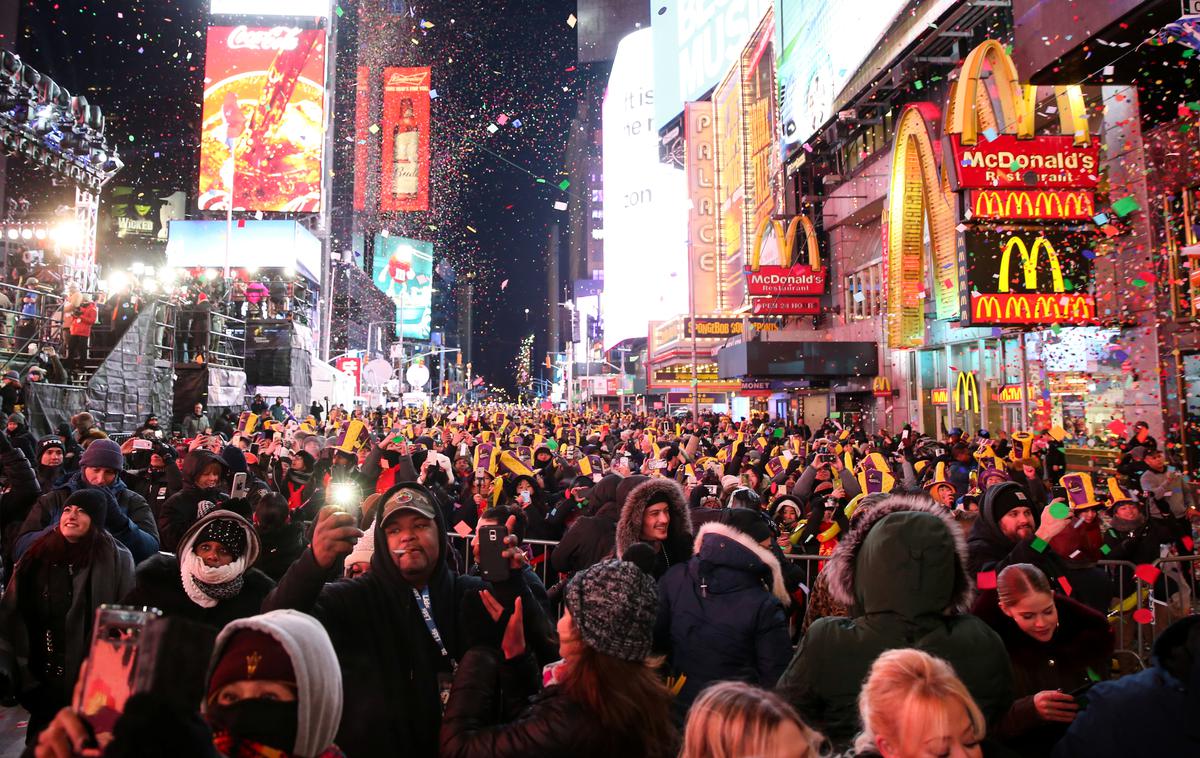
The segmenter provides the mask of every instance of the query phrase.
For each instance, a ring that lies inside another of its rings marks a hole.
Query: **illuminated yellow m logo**
[[[780,251],[780,266],[790,267],[798,263],[800,250],[796,247],[797,232],[802,230],[804,234],[809,265],[813,270],[821,269],[821,261],[817,235],[810,219],[802,214],[791,219],[785,228],[783,222],[771,219],[765,219],[757,231],[752,249],[753,253],[750,270],[759,271],[763,240],[769,230],[773,229],[775,238]]]
[[[976,376],[974,372],[963,371],[959,373],[954,390],[954,398],[957,412],[969,410],[979,413],[979,394]]]
[[[1051,243],[1044,237],[1039,235],[1033,242],[1032,248],[1027,247],[1023,239],[1015,235],[1006,242],[1002,255],[999,276],[998,291],[1002,293],[1010,292],[1010,258],[1014,249],[1020,253],[1024,287],[1028,291],[1037,292],[1037,263],[1040,250],[1044,247],[1050,264],[1053,292],[1060,293],[1066,291],[1061,268],[1057,255]]]

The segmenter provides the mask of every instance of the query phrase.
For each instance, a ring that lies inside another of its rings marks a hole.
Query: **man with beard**
[[[1022,486],[1014,482],[1003,482],[994,485],[985,493],[979,518],[975,521],[968,540],[969,568],[972,575],[982,572],[997,572],[1014,563],[1027,563],[1035,565],[1050,577],[1055,578],[1066,575],[1066,567],[1062,559],[1049,549],[1049,542],[1072,522],[1069,506],[1057,500],[1036,515],[1031,499]]]
[[[263,609],[291,608],[310,613],[324,625],[338,653],[346,711],[356,716],[342,720],[337,741],[348,755],[385,755],[402,745],[409,756],[436,756],[442,711],[457,664],[473,645],[484,642],[497,643],[510,614],[491,594],[522,599],[525,634],[533,651],[549,651],[553,636],[545,616],[525,582],[523,553],[511,546],[503,552],[513,570],[509,581],[491,586],[477,578],[457,575],[446,561],[449,552],[444,520],[431,492],[417,483],[402,483],[382,494],[373,527],[375,549],[369,572],[351,580],[326,583],[362,534],[351,515],[328,507],[319,514],[311,546],[285,574],[276,590],[264,601]]]

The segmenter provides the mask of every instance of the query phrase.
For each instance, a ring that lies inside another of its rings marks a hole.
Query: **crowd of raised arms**
[[[815,430],[800,422],[703,414],[699,418],[460,405],[384,410],[294,409],[256,397],[248,411],[211,417],[199,404],[174,434],[154,417],[119,445],[85,412],[55,435],[34,439],[17,412],[0,438],[3,597],[0,601],[0,698],[28,711],[27,754],[258,758],[352,756],[565,756],[734,757],[1200,756],[1200,616],[1195,615],[1194,488],[1142,423],[1124,444],[1114,471],[1069,471],[1061,433],[1022,430],[931,438],[906,427],[892,434],[828,420]]]

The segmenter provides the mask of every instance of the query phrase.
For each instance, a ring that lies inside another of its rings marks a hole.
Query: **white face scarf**
[[[192,550],[193,544],[188,544],[179,556],[179,560],[182,582],[185,592],[192,601],[205,608],[215,607],[220,600],[236,596],[242,588],[244,574],[248,569],[245,554],[226,566],[210,567]]]

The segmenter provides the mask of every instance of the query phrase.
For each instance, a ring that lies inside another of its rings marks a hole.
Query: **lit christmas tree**
[[[532,350],[534,337],[531,333],[521,341],[517,359],[516,376],[517,388],[520,395],[531,396],[532,374]]]

